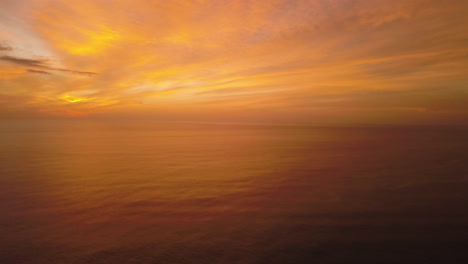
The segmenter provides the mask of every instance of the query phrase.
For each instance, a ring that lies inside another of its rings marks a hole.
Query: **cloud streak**
[[[0,57],[0,60],[27,67],[33,67],[51,70],[76,74],[90,76],[96,74],[95,72],[78,71],[60,68],[53,67],[49,65],[48,61],[43,59],[32,59],[20,58],[6,55]],[[35,71],[27,70],[30,72],[42,72],[40,71]]]
[[[13,63],[19,65],[29,67],[33,67],[45,68],[49,67],[45,65],[46,63],[46,61],[42,60],[30,59],[20,58],[4,55],[6,56],[1,56],[0,59],[1,60]]]
[[[50,72],[42,71],[41,70],[27,69],[28,72],[34,73],[47,74],[51,74]]]
[[[11,47],[1,44],[0,45],[0,51],[10,51],[13,49]]]

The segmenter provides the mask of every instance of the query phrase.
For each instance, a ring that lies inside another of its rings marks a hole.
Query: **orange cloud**
[[[55,115],[63,111],[64,116],[95,115],[145,117],[203,120],[261,121],[269,118],[275,122],[399,122],[461,122],[468,112],[463,106],[468,102],[468,97],[464,90],[468,82],[466,71],[468,65],[465,33],[468,22],[465,15],[468,5],[462,1],[452,1],[448,4],[433,0],[343,0],[205,1],[132,1],[23,0],[7,2],[0,24],[0,95],[15,96],[24,107],[15,108],[24,115],[39,116]],[[6,108],[9,101],[2,101],[0,109]]]

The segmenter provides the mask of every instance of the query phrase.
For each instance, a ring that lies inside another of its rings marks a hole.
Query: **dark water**
[[[39,263],[113,264],[126,263],[227,263],[448,263],[467,263],[466,250],[468,243],[468,130],[440,128],[318,128],[267,126],[168,124],[149,122],[134,122],[130,123],[78,121],[1,121],[0,129],[0,263],[24,264]]]

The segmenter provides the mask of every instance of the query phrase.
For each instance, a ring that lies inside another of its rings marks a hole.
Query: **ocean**
[[[125,264],[220,263],[224,264],[331,263],[468,263],[468,129],[447,127],[335,127],[176,123],[149,121],[36,121],[0,121],[0,263],[11,264]]]

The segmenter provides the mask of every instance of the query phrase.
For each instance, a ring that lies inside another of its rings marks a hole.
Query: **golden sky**
[[[343,123],[468,124],[468,1],[456,0],[244,0],[221,1],[211,0],[118,1],[114,0],[0,0],[0,118],[148,118],[162,120],[283,123]]]

